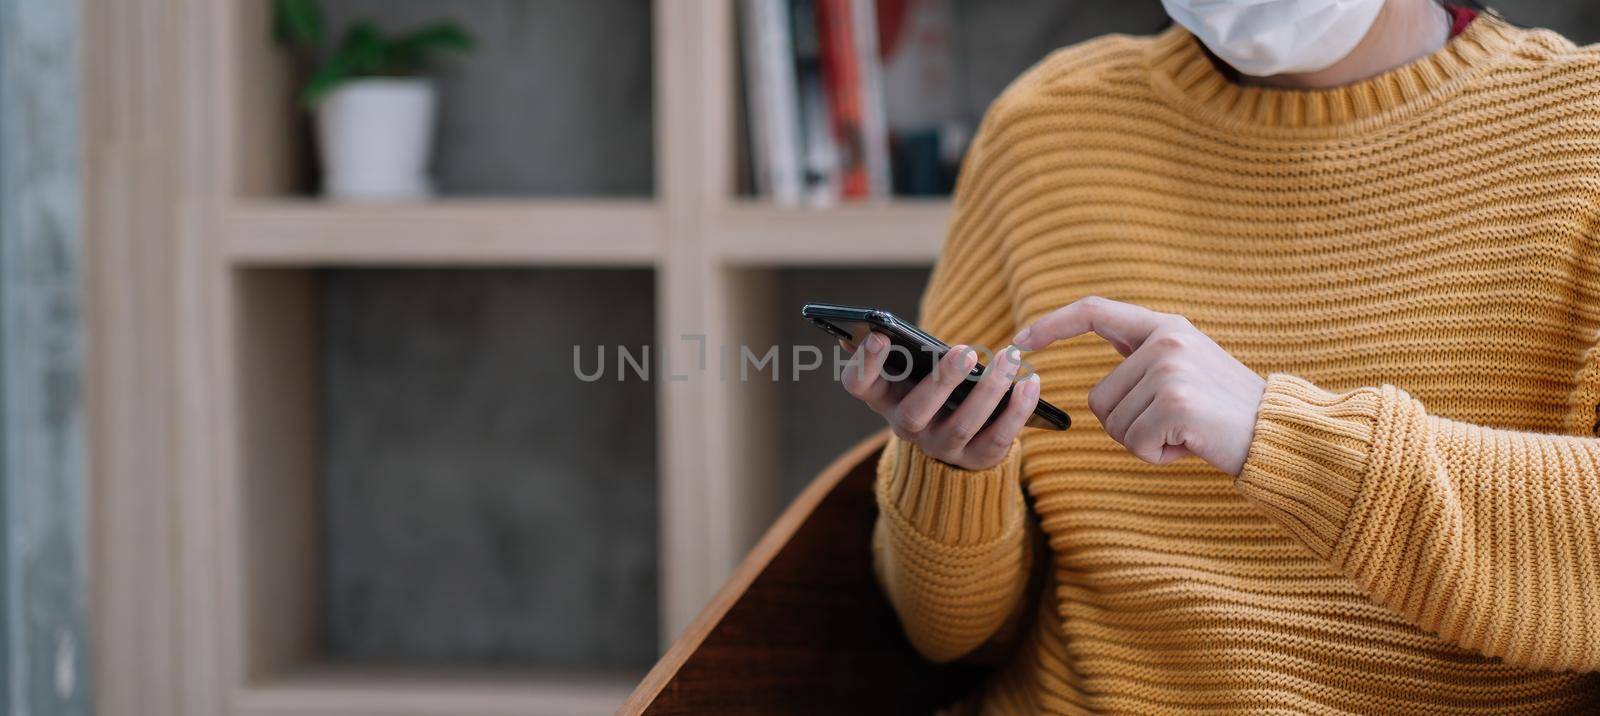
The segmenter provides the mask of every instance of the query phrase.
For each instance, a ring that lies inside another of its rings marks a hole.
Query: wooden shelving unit
[[[232,704],[233,713],[245,716],[322,713],[346,716],[387,716],[422,713],[459,714],[466,716],[566,716],[576,714],[613,712],[632,690],[633,681],[596,674],[550,674],[535,672],[482,672],[363,669],[328,667],[287,674],[266,685],[245,687],[237,691]]]
[[[716,215],[709,239],[723,264],[743,266],[825,265],[838,266],[919,266],[932,264],[938,252],[950,214],[948,202],[931,200],[903,201],[822,209],[786,209],[751,201],[731,203]]]
[[[385,265],[523,265],[651,267],[663,261],[663,212],[654,202],[641,200],[457,200],[389,206],[331,204],[311,199],[245,201],[226,210],[227,261],[250,268]],[[947,201],[910,200],[821,208],[783,208],[752,200],[733,200],[710,220],[704,238],[716,261],[726,266],[926,266],[935,260],[950,213]]]
[[[543,265],[654,266],[661,256],[661,213],[651,201],[446,200],[430,203],[393,206],[339,205],[313,200],[257,200],[227,208],[224,217],[228,262],[241,267],[416,265]]]
[[[113,139],[91,148],[108,189],[102,218],[126,217],[128,238],[148,246],[99,250],[115,257],[147,255],[127,284],[171,296],[171,303],[128,319],[171,338],[149,369],[171,371],[162,409],[178,437],[162,474],[143,475],[154,487],[114,493],[105,511],[156,509],[163,524],[137,540],[101,541],[102,559],[120,566],[100,603],[109,605],[104,658],[141,663],[137,679],[107,671],[96,698],[107,711],[278,716],[305,714],[577,714],[610,712],[631,689],[633,676],[505,672],[499,669],[383,670],[326,665],[318,647],[317,272],[333,268],[617,267],[653,271],[655,344],[670,350],[691,334],[713,345],[774,344],[774,321],[794,320],[792,307],[778,305],[775,276],[788,267],[927,267],[936,255],[950,211],[945,201],[902,201],[827,209],[781,209],[738,196],[734,186],[736,66],[733,0],[653,0],[656,195],[640,199],[568,198],[455,199],[394,206],[341,205],[304,197],[301,127],[292,110],[293,72],[268,39],[268,0],[216,3],[134,0],[95,27],[97,67],[111,68],[92,81],[105,93]],[[711,596],[779,510],[780,392],[775,384],[723,382],[701,374],[687,381],[655,381],[659,515],[660,645],[668,644]],[[131,419],[110,440],[135,453],[142,435]],[[151,395],[127,393],[127,411],[146,407]],[[178,530],[176,543],[157,539],[162,528]],[[121,607],[129,590],[138,591],[136,607]]]

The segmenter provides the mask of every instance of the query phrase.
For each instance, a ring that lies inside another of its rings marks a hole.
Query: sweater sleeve
[[[874,561],[879,579],[913,645],[928,658],[941,662],[961,657],[999,636],[1022,608],[1031,564],[1030,528],[1020,482],[1023,449],[1015,442],[1003,463],[984,471],[966,471],[938,462],[913,445],[892,438],[880,463],[877,496],[880,515],[874,532]],[[991,351],[1001,350],[1017,328],[1001,246],[1008,180],[1004,159],[991,151],[1005,112],[1005,96],[991,107],[966,159],[954,201],[955,211],[947,240],[923,298],[919,323],[934,336]]]
[[[1002,464],[984,471],[963,471],[931,459],[913,445],[894,438],[881,459],[876,489],[880,513],[873,540],[876,573],[913,646],[928,659],[941,662],[963,657],[1001,634],[1022,608],[1032,557],[1024,502],[1018,479],[1020,444],[1015,444]]]
[[[1298,378],[1278,374],[1270,377],[1249,456],[1236,488],[1322,558],[1356,582],[1372,598],[1447,641],[1520,667],[1600,672],[1600,440],[1483,428],[1428,415],[1421,404],[1402,391],[1389,386],[1334,395]]]

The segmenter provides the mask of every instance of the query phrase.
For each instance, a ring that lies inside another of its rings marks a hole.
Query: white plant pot
[[[324,193],[331,199],[370,201],[399,201],[423,199],[432,195],[432,183],[429,174],[437,108],[437,89],[426,79],[359,79],[345,83],[324,97],[316,111],[318,142],[324,177]]]

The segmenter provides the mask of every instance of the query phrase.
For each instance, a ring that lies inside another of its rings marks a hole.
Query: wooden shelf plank
[[[784,208],[751,201],[736,202],[725,209],[713,222],[714,251],[723,263],[734,265],[820,265],[927,266],[933,263],[944,240],[951,214],[947,200],[901,200],[891,202],[821,208]]]
[[[237,266],[380,265],[393,264],[502,264],[654,266],[661,253],[661,212],[650,200],[455,200],[393,205],[335,203],[313,200],[244,201],[224,211],[228,261]]]
[[[637,675],[611,674],[503,671],[394,669],[328,665],[318,666],[239,689],[231,699],[231,712],[237,716],[506,716],[578,716],[613,714],[637,684]]]

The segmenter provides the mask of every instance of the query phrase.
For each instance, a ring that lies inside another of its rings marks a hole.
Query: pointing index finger
[[[1024,350],[1036,350],[1057,341],[1093,332],[1113,344],[1124,356],[1137,349],[1161,324],[1161,314],[1137,305],[1091,296],[1074,302],[1047,315],[1022,330],[1012,341],[1015,346]]]

